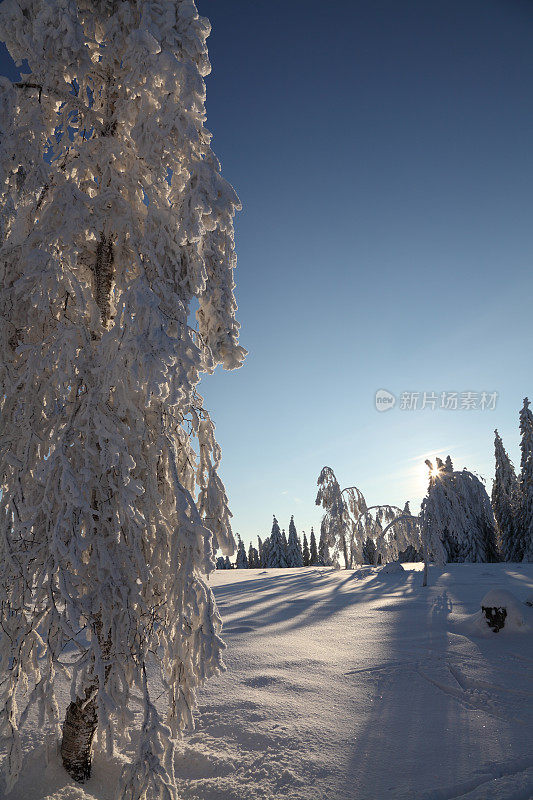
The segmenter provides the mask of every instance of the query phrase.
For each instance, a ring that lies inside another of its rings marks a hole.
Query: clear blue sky
[[[419,504],[426,486],[424,459],[429,452],[450,453],[457,467],[467,466],[486,478],[489,491],[493,469],[493,429],[497,426],[516,464],[518,460],[518,412],[525,394],[532,396],[533,114],[533,6],[529,0],[354,0],[350,2],[198,0],[199,13],[209,17],[214,28],[209,41],[213,71],[208,80],[208,122],[225,177],[236,187],[245,208],[236,219],[238,259],[236,279],[243,344],[250,354],[242,370],[206,378],[201,389],[213,414],[224,456],[222,470],[234,515],[234,529],[246,538],[269,534],[273,512],[285,528],[292,512],[299,531],[319,525],[320,513],[314,505],[317,476],[325,463],[334,469],[341,485],[359,485],[369,503]],[[495,410],[400,410],[400,392],[437,392],[499,392]],[[399,397],[396,407],[385,413],[375,411],[375,391],[383,387]],[[9,75],[6,58],[0,54],[0,70]]]

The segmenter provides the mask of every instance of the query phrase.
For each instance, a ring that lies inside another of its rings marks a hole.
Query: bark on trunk
[[[98,723],[97,698],[99,685],[98,680],[95,676],[91,683],[85,690],[84,698],[79,697],[68,706],[63,727],[63,733],[61,747],[61,754],[64,768],[75,781],[83,783],[91,776],[92,746]],[[100,614],[96,614],[94,622],[95,634],[98,638],[103,657],[108,661],[111,647],[111,638],[104,639],[102,633],[102,620]],[[106,664],[104,671],[104,684],[107,683],[110,671],[110,665]],[[93,498],[93,507],[96,508],[96,502]]]
[[[97,246],[96,257],[96,263],[94,268],[95,284],[95,299],[100,310],[103,327],[106,327],[110,316],[110,294],[114,276],[114,260],[113,245],[110,239],[106,239],[105,235],[102,232],[100,240]]]
[[[92,744],[98,721],[96,701],[93,688],[85,689],[85,698],[78,698],[68,706],[63,727],[63,734],[61,746],[61,754],[64,768],[75,781],[83,783],[91,776]]]

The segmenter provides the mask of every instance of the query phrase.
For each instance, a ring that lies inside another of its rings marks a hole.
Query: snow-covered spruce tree
[[[212,538],[227,555],[234,549],[224,488],[216,472],[221,458],[212,423],[196,390],[200,376],[220,364],[231,370],[244,360],[235,319],[233,214],[240,205],[234,191],[222,177],[204,125],[205,77],[210,70],[206,45],[210,23],[199,17],[193,1],[5,0],[0,6],[0,37],[17,63],[27,58],[32,73],[14,85],[0,78],[0,276],[0,468],[2,477],[0,551],[0,728],[10,741],[7,763],[8,786],[12,786],[22,763],[18,732],[35,704],[59,734],[60,714],[54,692],[56,674],[66,674],[72,686],[61,748],[64,765],[76,780],[83,781],[90,772],[91,746],[96,726],[109,752],[131,726],[133,691],[141,694],[144,712],[136,759],[123,771],[118,796],[129,799],[175,797],[172,742],[193,719],[197,687],[223,667],[219,616],[203,575],[214,568]],[[151,661],[157,664],[169,701],[165,721],[151,699],[146,672]],[[198,332],[187,325],[195,302]],[[77,653],[64,653],[71,641],[78,642]],[[16,701],[27,704],[21,715]]]
[[[241,569],[248,569],[248,559],[244,545],[243,540],[239,537],[238,541],[238,545],[236,558],[236,562],[235,567]]]
[[[260,565],[262,568],[266,568],[269,566],[270,548],[270,537],[266,537],[261,547]]]
[[[288,545],[287,552],[287,563],[289,567],[297,568],[303,566],[303,557],[301,544],[298,538],[293,516],[291,516],[289,527]]]
[[[274,515],[272,530],[269,538],[268,559],[267,567],[271,568],[287,568],[282,535],[277,520]]]
[[[223,556],[219,556],[216,560],[216,569],[218,570],[227,568],[225,566],[225,560]]]
[[[373,565],[377,563],[377,557],[376,548],[373,538],[368,537],[363,545],[362,552],[362,564],[368,564]]]
[[[501,438],[497,430],[495,430],[495,477],[492,489],[492,506],[496,522],[502,560],[507,561],[520,561],[523,556],[523,549],[519,548],[519,528],[520,494],[518,481],[511,461],[503,446]]]
[[[228,555],[225,558],[225,569],[233,569],[233,566]]]
[[[287,565],[288,565],[287,555],[288,553],[288,541],[285,529],[284,530],[283,528],[282,533],[283,551]]]
[[[305,532],[303,534],[303,541],[302,554],[303,566],[305,567],[310,565],[310,554],[308,542]]]
[[[521,471],[519,484],[521,501],[514,554],[515,560],[533,561],[533,415],[529,408],[530,402],[526,397],[523,402],[523,407],[520,412],[521,454]]]
[[[250,544],[248,552],[248,568],[252,569],[259,567],[259,557],[257,549]]]
[[[319,562],[317,546],[316,539],[313,527],[312,526],[310,536],[310,566],[317,566]]]

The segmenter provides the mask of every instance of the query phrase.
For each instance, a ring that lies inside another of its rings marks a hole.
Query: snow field
[[[201,693],[197,729],[180,743],[175,765],[182,800],[492,800],[531,800],[533,796],[533,609],[523,603],[533,590],[533,564],[454,564],[430,569],[428,589],[421,588],[421,565],[404,565],[406,571],[387,574],[371,567],[350,571],[321,568],[217,571],[210,579],[224,623],[227,672],[211,680]],[[54,750],[48,767],[43,768],[42,733],[37,726],[25,737],[26,760],[20,781],[8,800],[112,800],[118,773],[129,753],[111,759],[97,752],[92,779],[83,787],[75,786],[61,768]],[[505,628],[495,635],[481,622],[480,603],[489,590],[511,592],[522,604],[524,623],[519,632]],[[159,694],[158,681],[152,675],[152,694]]]

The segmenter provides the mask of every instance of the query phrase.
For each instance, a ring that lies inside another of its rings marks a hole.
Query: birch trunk
[[[75,701],[70,703],[67,709],[62,731],[61,754],[64,768],[75,781],[83,783],[90,778],[92,761],[92,745],[98,724],[97,698],[99,684],[96,676],[90,686],[85,689],[85,698],[77,697]],[[109,637],[104,639],[102,635],[102,622],[101,615],[97,614],[95,620],[95,632],[98,638],[102,654],[105,660],[109,661],[111,642]],[[106,684],[110,671],[110,665],[106,664],[104,681]],[[97,506],[93,497],[93,508]]]
[[[75,781],[83,784],[91,775],[92,745],[98,722],[95,687],[85,689],[85,698],[78,698],[68,706],[64,723],[61,747],[61,755],[64,768]]]

